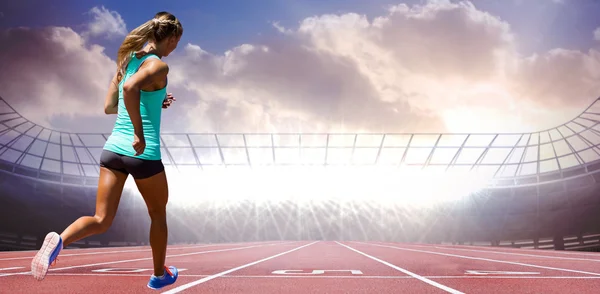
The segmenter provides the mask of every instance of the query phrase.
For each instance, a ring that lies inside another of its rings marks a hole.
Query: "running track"
[[[56,265],[52,267],[45,280],[38,282],[28,273],[30,261],[35,252],[0,252],[0,292],[5,293],[276,293],[292,294],[297,293],[600,293],[600,254],[572,252],[530,250],[468,246],[451,246],[352,241],[277,242],[238,243],[172,246],[168,250],[167,264],[177,266],[182,271],[176,284],[158,291],[145,287],[153,266],[149,247],[134,247],[91,249],[63,249]]]

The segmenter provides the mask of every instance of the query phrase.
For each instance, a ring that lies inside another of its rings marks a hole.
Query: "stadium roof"
[[[180,169],[203,169],[229,167],[286,166],[315,165],[327,166],[368,165],[391,166],[416,166],[426,169],[465,170],[492,173],[497,180],[494,185],[509,186],[553,181],[586,174],[598,168],[592,164],[600,159],[600,97],[576,118],[555,128],[531,133],[489,133],[467,134],[443,133],[359,133],[355,134],[313,133],[161,133],[164,165]],[[99,170],[98,163],[103,145],[109,134],[59,132],[40,126],[26,119],[0,97],[0,169],[25,176],[74,184],[96,185]]]

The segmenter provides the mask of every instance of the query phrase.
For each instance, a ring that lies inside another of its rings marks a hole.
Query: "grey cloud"
[[[358,69],[355,60],[326,52],[317,52],[307,47],[298,40],[283,38],[271,40],[259,46],[245,46],[231,51],[225,56],[213,56],[196,47],[188,47],[186,54],[173,61],[174,80],[184,87],[195,89],[204,106],[190,111],[190,118],[205,115],[211,116],[211,121],[221,122],[219,128],[230,125],[229,129],[260,131],[298,131],[302,129],[318,129],[322,131],[356,130],[371,131],[402,131],[416,126],[425,129],[440,128],[439,122],[435,117],[422,115],[413,112],[406,102],[385,102],[380,99],[377,91],[370,82]]]
[[[378,20],[381,24],[381,28],[375,28],[378,32],[376,41],[384,48],[394,53],[397,62],[415,74],[424,74],[437,79],[445,79],[449,77],[461,77],[472,81],[485,80],[495,77],[498,59],[495,53],[499,50],[510,50],[512,38],[507,24],[492,16],[480,12],[470,4],[460,4],[429,4],[418,9],[399,6],[385,18]]]
[[[388,14],[369,22],[365,17],[357,14],[329,15],[307,18],[295,29],[278,27],[285,32],[265,38],[255,44],[243,44],[222,54],[207,53],[199,46],[190,44],[166,59],[170,65],[169,90],[179,99],[164,115],[164,131],[237,132],[339,132],[378,132],[511,131],[545,127],[568,114],[574,115],[600,94],[600,54],[595,50],[580,52],[559,49],[527,58],[519,56],[510,27],[499,19],[477,9],[468,2],[435,1],[421,6],[395,6]],[[114,61],[104,54],[102,47],[86,44],[84,38],[67,28],[19,29],[1,31],[0,42],[14,44],[0,49],[0,61],[8,70],[0,73],[0,94],[31,114],[57,126],[90,131],[90,126],[79,123],[83,118],[106,131],[114,120],[103,115],[102,106],[107,85],[114,71]]]
[[[109,127],[109,121],[103,125],[84,125],[73,123],[75,119],[104,115],[103,110],[104,98],[110,79],[114,73],[115,63],[103,53],[103,48],[93,45],[87,47],[80,35],[68,28],[56,27],[48,27],[43,29],[13,28],[0,31],[0,44],[12,44],[0,47],[0,62],[3,66],[0,76],[0,95],[8,101],[19,111],[35,122],[48,126],[52,120],[62,117],[58,120],[63,122],[52,126],[61,129],[96,129]]]

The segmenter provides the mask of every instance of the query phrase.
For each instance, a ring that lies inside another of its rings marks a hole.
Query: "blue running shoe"
[[[149,288],[154,289],[159,289],[161,288],[172,284],[175,283],[178,277],[178,272],[177,268],[173,266],[167,267],[165,265],[165,268],[163,276],[159,277],[152,275],[147,285]]]
[[[33,259],[31,263],[31,272],[33,276],[36,280],[40,281],[44,279],[50,266],[56,259],[60,252],[63,248],[63,243],[60,235],[54,232],[49,232],[46,236],[44,241],[40,249]]]

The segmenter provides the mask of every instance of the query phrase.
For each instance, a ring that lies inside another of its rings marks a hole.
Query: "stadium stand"
[[[185,206],[170,206],[170,243],[207,243],[282,239],[293,240],[371,240],[481,245],[564,250],[598,250],[600,246],[600,159],[600,100],[596,100],[576,118],[552,129],[523,134],[210,134],[176,133],[162,134],[164,162],[168,169],[182,171],[237,167],[317,165],[331,167],[348,165],[359,166],[412,166],[449,171],[472,171],[489,175],[491,179],[484,188],[457,201],[424,208],[369,202],[368,198],[345,202],[330,201],[309,205],[291,199],[270,205],[245,199],[225,209],[212,202],[199,202]],[[0,212],[4,221],[0,223],[0,250],[37,249],[48,230],[60,230],[80,216],[94,211],[99,156],[108,134],[64,133],[45,128],[26,119],[0,98]],[[143,201],[129,189],[123,196],[117,216],[109,232],[72,245],[78,247],[147,245],[149,222]]]

